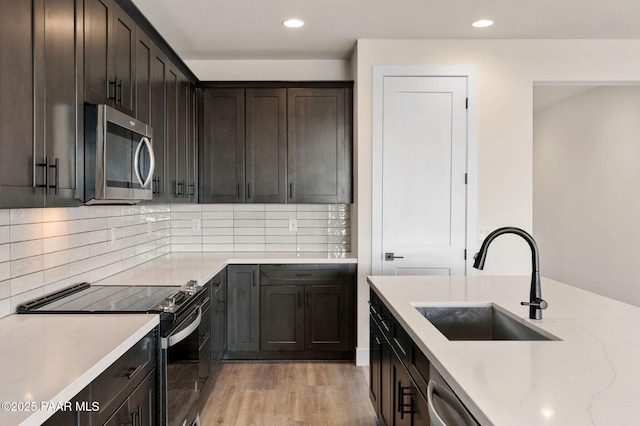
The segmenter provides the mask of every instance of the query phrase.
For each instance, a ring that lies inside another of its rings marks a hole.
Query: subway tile
[[[297,223],[298,229],[303,228],[327,228],[327,220],[311,219],[297,219]]]
[[[38,255],[17,260],[11,260],[11,279],[43,271],[43,255]]]
[[[172,252],[197,252],[202,251],[202,244],[172,244]]]
[[[265,251],[270,252],[295,252],[296,250],[296,245],[295,243],[293,244],[266,244],[265,249]]]
[[[105,206],[107,209],[107,217],[115,217],[122,216],[123,214],[123,206],[118,205],[116,206]]]
[[[136,214],[138,215],[128,215],[122,216],[122,226],[131,226],[135,225],[144,224],[146,223],[146,219],[144,215]]]
[[[299,211],[295,214],[298,220],[303,219],[328,219],[329,215],[327,211]]]
[[[234,246],[234,251],[245,252],[263,252],[267,249],[265,244],[246,244],[242,243],[242,244],[235,243]]]
[[[21,242],[13,243],[11,245],[11,261],[26,258],[33,256],[41,255],[43,252],[43,242],[42,238],[37,240],[33,240]]]
[[[290,224],[288,219],[267,219],[265,222],[265,227],[270,228],[284,228],[289,229]]]
[[[296,252],[297,251],[302,252],[326,252],[328,248],[328,244],[302,244],[298,243]]]
[[[201,205],[199,204],[172,204],[170,209],[172,214],[175,212],[201,212],[202,210]]]
[[[72,285],[70,283],[68,278],[59,281],[53,282],[45,285],[43,289],[45,295],[53,293],[65,288],[66,288]]]
[[[349,228],[327,228],[327,233],[328,235],[339,236],[350,236],[351,234],[351,229]]]
[[[34,240],[42,238],[42,229],[43,231],[42,223],[35,224],[14,225],[9,228],[11,228],[10,235],[11,233],[10,242],[17,242],[30,240]]]
[[[194,212],[177,211],[177,212],[172,211],[171,214],[171,219],[174,220],[182,220],[201,219],[202,215],[200,211]]]
[[[294,251],[295,249],[295,245],[297,241],[297,237],[294,235],[284,236],[280,236],[268,235],[265,240],[267,244],[293,244],[294,246]]]
[[[202,235],[200,231],[193,230],[192,228],[175,228],[171,229],[171,236],[189,236]]]
[[[235,228],[234,231],[234,235],[240,236],[244,235],[251,236],[249,235],[254,235],[258,236],[259,235],[264,236],[265,234],[265,228]]]
[[[11,257],[11,245],[9,244],[3,244],[1,245],[0,246],[0,263],[10,261]]]
[[[230,252],[234,251],[234,245],[232,244],[203,244],[202,249],[203,251],[208,252]]]
[[[181,220],[171,220],[171,228],[186,228],[191,229],[193,226],[193,221],[190,219],[185,219]]]
[[[328,226],[334,228],[343,228],[350,227],[350,220],[342,220],[330,219],[328,222]]]
[[[61,266],[69,263],[69,254],[67,250],[47,254],[43,255],[43,268],[46,270],[52,268]]]
[[[315,235],[309,236],[299,235],[298,234],[297,239],[298,244],[327,244],[328,242],[328,236],[326,235]]]
[[[234,219],[233,224],[234,228],[251,227],[264,227],[265,225],[265,220],[240,220]]]
[[[202,219],[205,220],[212,220],[229,219],[233,219],[234,215],[234,211],[204,211],[202,214]]]
[[[260,236],[235,236],[234,234],[234,244],[264,244],[266,240],[266,238],[264,235]]]
[[[268,211],[265,213],[265,217],[267,220],[274,219],[283,219],[285,220],[292,219],[296,218],[296,214],[298,214],[294,211]]]
[[[69,221],[69,208],[44,208],[43,211],[42,220],[44,223],[48,222],[52,222]]]
[[[194,236],[176,235],[172,235],[171,240],[172,238],[172,244],[202,244],[203,238],[202,236]]]
[[[114,228],[122,227],[123,225],[123,217],[121,216],[109,216],[111,217],[107,217],[107,228],[111,228],[116,227]]]
[[[328,238],[328,242],[331,244],[346,244],[351,242],[351,240],[349,236],[340,236],[330,235]]]
[[[297,206],[294,204],[266,204],[265,207],[265,211],[268,212],[294,212],[297,210]]]
[[[63,280],[68,280],[69,276],[70,276],[69,271],[69,264],[65,262],[65,264],[55,267],[48,269],[43,270],[43,282],[45,286],[54,283],[59,282]],[[73,283],[77,285],[77,282]]]
[[[43,274],[42,270],[28,275],[25,275],[11,279],[11,293],[12,297],[19,294],[27,292],[40,288],[41,292],[44,284],[43,279]]]
[[[10,280],[6,280],[4,281],[0,281],[0,299],[4,299],[10,297],[11,293],[11,285]]]
[[[10,217],[11,210],[5,209],[0,209],[0,226],[7,226],[11,224],[10,219],[11,215]]]
[[[68,253],[69,257],[69,261],[70,263],[79,261],[87,258],[90,257],[90,252],[88,248],[86,247],[77,247],[79,248],[75,248],[69,249]]]
[[[234,204],[223,203],[225,204],[206,204],[202,205],[202,211],[205,212],[233,212],[234,208]]]
[[[10,280],[11,276],[11,266],[10,262],[4,262],[0,263],[0,281]]]
[[[328,210],[329,211],[341,211],[350,210],[350,205],[346,204],[329,204],[328,206],[327,204]]]
[[[234,221],[232,220],[220,220],[222,219],[214,220],[206,220],[206,219],[202,221],[202,227],[205,228],[215,228],[213,227],[222,228],[233,228],[234,226]]]
[[[328,209],[326,204],[298,204],[296,210],[299,212],[326,212]]]
[[[350,244],[329,244],[328,247],[328,252],[339,253],[343,253],[350,252],[351,248]]]
[[[289,236],[289,235],[293,236],[297,235],[297,231],[291,231],[288,227],[286,228],[275,228],[269,227],[265,229],[266,233],[267,236],[272,235],[276,236],[278,235]]]
[[[233,245],[234,241],[234,237],[232,236],[226,235],[222,235],[220,236],[204,236],[202,237],[202,241],[203,245],[229,244]]]
[[[69,237],[66,235],[58,237],[44,238],[43,241],[43,253],[45,254],[68,249],[69,247]]]
[[[90,206],[89,210],[90,218],[104,218],[108,216],[108,207],[106,206]]]
[[[125,205],[127,206],[122,206],[122,214],[125,215],[137,215],[142,213],[143,212],[143,208],[142,206],[134,205]]]
[[[263,211],[234,211],[233,216],[234,220],[261,220],[265,219],[265,212]]]
[[[11,227],[9,226],[0,226],[0,244],[10,243],[11,239]]]
[[[80,206],[73,208],[69,208],[68,213],[68,219],[71,220],[87,219],[90,218],[90,207],[88,206]]]
[[[44,222],[42,226],[43,226],[43,238],[55,237],[58,236],[67,235],[69,232],[69,221],[52,221],[50,222]]]
[[[10,298],[7,298],[0,300],[0,318],[6,317],[12,313],[11,308],[11,300]]]
[[[264,212],[265,210],[265,205],[263,204],[234,204],[234,214],[237,212]]]
[[[328,219],[332,219],[343,220],[350,219],[350,213],[347,211],[330,211],[332,212],[328,212]]]
[[[205,236],[232,236],[234,233],[234,228],[230,227],[218,228],[203,227],[202,231],[202,235]]]
[[[328,230],[326,227],[310,228],[306,228],[302,227],[304,228],[298,228],[297,233],[297,235],[302,236],[321,236],[328,235]]]
[[[43,218],[43,209],[39,208],[35,208],[33,209],[14,209],[10,210],[10,219],[11,225],[30,224],[37,223],[41,223]]]
[[[107,229],[107,218],[91,218],[89,219],[85,219],[75,220],[69,221],[69,233],[72,234],[82,233],[100,230]]]

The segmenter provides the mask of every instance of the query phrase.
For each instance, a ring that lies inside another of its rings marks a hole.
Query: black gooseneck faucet
[[[529,302],[521,302],[521,305],[529,306],[529,319],[542,319],[542,311],[548,307],[548,303],[541,298],[541,290],[539,266],[539,257],[537,245],[532,236],[520,228],[512,227],[503,227],[492,232],[485,238],[478,253],[475,254],[474,259],[475,259],[473,267],[480,270],[484,268],[488,247],[495,238],[503,234],[514,234],[519,236],[526,240],[531,249],[532,255],[532,269],[530,293],[530,298]]]

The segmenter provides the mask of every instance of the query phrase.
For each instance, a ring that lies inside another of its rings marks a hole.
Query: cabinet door
[[[34,12],[35,56],[34,60],[35,76],[35,103],[36,107],[35,134],[37,151],[36,158],[39,166],[35,182],[46,187],[39,190],[46,194],[45,206],[76,206],[81,204],[80,199],[75,199],[78,182],[76,170],[78,162],[77,149],[78,134],[82,127],[78,127],[82,101],[77,96],[77,81],[76,63],[79,34],[68,29],[76,26],[76,0],[34,0]]]
[[[350,90],[342,88],[290,88],[288,92],[288,162],[289,202],[306,203],[351,203],[351,135]]]
[[[211,355],[212,363],[217,363],[221,358],[226,347],[226,306],[226,270],[223,270],[212,279],[212,288],[211,317],[212,321],[211,326]]]
[[[144,379],[131,395],[128,402],[130,416],[134,419],[133,425],[140,426],[153,426],[159,424],[156,420],[157,416],[156,379],[156,373],[154,370]]]
[[[43,202],[43,192],[33,187],[35,176],[33,113],[33,95],[32,33],[31,29],[32,11],[31,1],[22,0],[1,0],[0,5],[0,130],[0,192],[0,208],[41,206]]]
[[[220,202],[243,202],[245,197],[245,93],[244,89],[206,89],[204,93],[203,118],[203,134],[201,152],[201,201],[213,203]]]
[[[90,394],[90,386],[87,387],[81,391],[70,401],[71,405],[71,409],[59,410],[43,423],[43,426],[84,426],[90,424],[90,409],[92,408]]]
[[[345,351],[349,349],[349,292],[348,286],[318,285],[311,285],[305,287],[305,340],[306,348],[313,351]]]
[[[246,202],[265,203],[286,203],[286,172],[287,150],[286,119],[286,89],[281,89],[246,89],[246,151],[245,156],[246,178]]]
[[[380,405],[379,418],[381,425],[393,425],[394,418],[393,409],[393,390],[394,382],[392,382],[392,357],[395,357],[389,344],[383,342],[380,348],[381,367],[380,370]]]
[[[169,119],[168,108],[169,103],[167,78],[168,70],[168,60],[160,50],[154,47],[152,60],[151,85],[151,125],[153,129],[153,137],[152,141],[156,163],[155,167],[153,184],[153,202],[166,202],[167,193],[166,174],[166,159],[165,152],[167,148],[168,130]],[[175,108],[171,111],[175,112]]]
[[[227,277],[228,335],[228,348],[229,352],[240,351],[257,351],[259,347],[259,298],[258,265],[230,265],[227,269]]]
[[[115,83],[114,98],[114,107],[131,116],[135,116],[135,77],[136,25],[132,18],[116,3],[114,3],[113,12],[113,50],[108,56],[113,61],[112,70],[112,84]]]
[[[178,87],[179,83],[178,76],[175,71],[171,68],[170,63],[167,63],[167,72],[165,81],[166,87],[166,163],[165,174],[167,193],[167,201],[173,202],[179,199],[182,189],[177,172],[178,129],[177,130],[178,116]]]
[[[372,316],[370,316],[370,354],[369,383],[369,391],[370,399],[378,417],[380,417],[380,385],[381,363],[381,348],[384,338]]]
[[[140,28],[136,28],[135,63],[135,100],[136,118],[146,124],[152,125],[152,95],[153,75],[154,48],[150,39]]]
[[[391,371],[392,377],[391,382],[393,386],[392,392],[393,398],[393,409],[394,425],[401,426],[410,426],[414,423],[412,422],[413,402],[411,392],[414,388],[409,375],[399,358],[392,352],[391,359]]]
[[[112,99],[115,95],[115,85],[109,85],[111,76],[109,68],[110,62],[108,55],[111,41],[109,41],[110,31],[109,26],[112,21],[113,7],[113,0],[84,0],[84,85],[85,101],[92,104],[111,104]]]
[[[260,298],[261,303],[260,316],[260,351],[304,351],[304,308],[303,304],[304,292],[304,286],[294,285],[286,286],[262,286]]]

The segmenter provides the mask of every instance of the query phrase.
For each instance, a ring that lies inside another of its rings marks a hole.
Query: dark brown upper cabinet
[[[245,89],[204,89],[203,114],[203,132],[200,161],[201,202],[214,203],[223,203],[227,202],[238,203],[244,202],[245,195]]]
[[[58,206],[74,206],[81,203],[75,197],[79,184],[77,176],[78,134],[83,131],[81,118],[82,91],[77,82],[83,68],[76,69],[76,63],[81,54],[81,35],[74,29],[81,28],[82,0],[11,0],[0,3],[0,114],[0,151],[0,208]]]
[[[84,0],[84,31],[85,101],[92,104],[107,104],[131,116],[135,116],[135,74],[136,36],[136,25],[133,19],[113,0]]]
[[[351,90],[344,88],[290,88],[288,92],[288,168],[289,202],[302,203],[350,203],[352,198],[351,147]]]
[[[249,203],[350,203],[352,198],[351,135],[352,118],[351,97],[351,84],[333,84],[340,87],[285,87],[264,83],[253,86],[227,83],[219,87],[204,87],[203,130],[200,160],[201,192],[200,203],[244,202]]]

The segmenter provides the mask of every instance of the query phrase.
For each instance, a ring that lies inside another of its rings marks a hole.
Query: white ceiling
[[[436,39],[440,38],[529,39],[640,39],[640,0],[132,0],[184,60],[225,59],[344,59],[349,58],[357,39]],[[281,25],[281,21],[295,16],[307,23],[301,29],[286,29]],[[476,29],[470,26],[470,22],[483,18],[495,20],[494,27]]]

